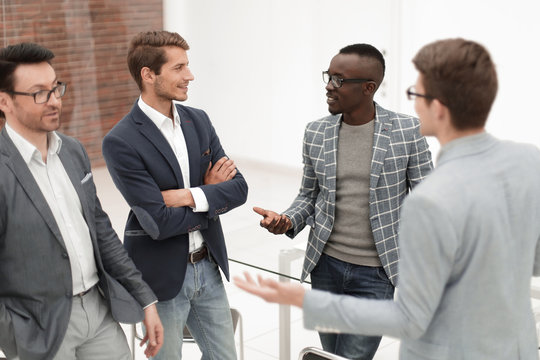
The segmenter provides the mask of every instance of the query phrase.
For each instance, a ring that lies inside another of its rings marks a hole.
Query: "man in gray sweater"
[[[308,124],[305,131],[303,155],[304,171],[300,192],[290,207],[282,215],[259,208],[253,209],[264,217],[260,224],[273,233],[295,237],[307,224],[311,229],[303,268],[302,281],[310,274],[313,288],[365,298],[380,299],[392,299],[397,279],[398,248],[397,237],[401,204],[407,193],[432,170],[431,156],[425,138],[420,135],[418,119],[381,108],[373,99],[384,77],[385,63],[383,56],[376,48],[367,44],[355,44],[343,48],[331,61],[328,71],[323,71],[323,80],[326,85],[328,109],[331,115]],[[319,332],[324,350],[352,359],[370,360],[375,355],[381,337]]]

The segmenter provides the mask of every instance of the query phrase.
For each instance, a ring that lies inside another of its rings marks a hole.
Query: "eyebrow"
[[[48,86],[49,85],[41,84],[35,84],[28,88],[28,91],[32,91],[32,89],[36,89],[38,91],[43,90],[47,90]],[[55,87],[56,86],[58,81],[56,76],[54,80],[51,84],[52,85],[51,88]]]

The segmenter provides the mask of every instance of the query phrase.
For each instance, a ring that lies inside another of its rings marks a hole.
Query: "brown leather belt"
[[[205,258],[208,254],[208,251],[205,245],[199,249],[188,254],[188,261],[193,264],[194,264],[200,261]]]

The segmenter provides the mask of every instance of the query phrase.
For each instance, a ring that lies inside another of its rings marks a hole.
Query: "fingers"
[[[205,173],[205,177],[207,175],[212,167],[212,161],[210,161],[207,169]]]
[[[210,162],[209,169],[205,172],[205,177],[204,184],[217,184],[226,181],[230,180],[236,176],[237,172],[236,166],[233,160],[226,157],[221,157],[213,166]]]
[[[252,293],[254,293],[254,289],[257,286],[255,282],[251,276],[246,272],[244,272],[244,278],[238,276],[234,276],[233,279],[234,284],[238,287],[245,291]]]
[[[292,223],[291,222],[289,218],[285,215],[279,215],[275,217],[268,224],[267,226],[260,225],[267,228],[271,233],[276,234],[282,234],[286,232],[290,228]]]
[[[143,347],[142,346],[148,341],[148,332],[144,337],[139,344],[139,346]]]
[[[232,161],[225,156],[221,158],[215,163],[215,164],[212,168],[212,170],[217,171],[219,171],[224,164],[228,161]]]
[[[264,209],[259,207],[253,207],[254,212],[255,212],[260,215],[262,216],[266,216],[266,212],[268,212]]]

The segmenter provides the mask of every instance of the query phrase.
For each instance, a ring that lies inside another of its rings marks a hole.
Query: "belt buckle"
[[[193,252],[189,254],[189,259],[191,264],[195,264],[194,257],[194,256],[196,252]]]

